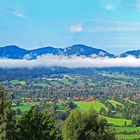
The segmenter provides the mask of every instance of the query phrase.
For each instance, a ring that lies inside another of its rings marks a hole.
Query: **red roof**
[[[88,98],[84,101],[89,102],[96,102],[97,100],[93,98]]]

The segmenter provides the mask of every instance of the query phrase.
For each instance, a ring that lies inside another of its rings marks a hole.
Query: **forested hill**
[[[116,57],[116,55],[108,52],[104,50],[95,48],[93,47],[80,44],[76,44],[66,48],[55,48],[50,46],[41,48],[39,48],[31,50],[27,50],[19,47],[15,45],[11,45],[2,47],[0,47],[0,58],[18,59],[36,59],[38,56],[51,54],[52,55],[56,55],[73,56],[77,56],[94,57],[107,57],[112,58]],[[140,50],[136,50],[134,51],[128,51],[119,55],[119,57],[127,57],[129,55],[139,58],[140,56]]]

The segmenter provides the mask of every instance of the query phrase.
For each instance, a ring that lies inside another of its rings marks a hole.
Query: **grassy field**
[[[70,85],[70,82],[67,80],[59,80],[58,83],[59,83],[66,86]]]
[[[48,82],[52,85],[50,86],[60,86],[61,84],[56,80],[52,80],[54,81],[50,81]]]
[[[25,81],[13,80],[12,80],[9,82],[13,85],[18,85],[19,84],[23,86],[27,84]]]
[[[128,99],[125,100],[129,102],[132,104],[137,104],[137,103]]]
[[[114,78],[129,79],[132,78],[123,74],[115,73],[111,74],[104,72],[106,73],[102,73],[102,75],[107,77]]]
[[[30,110],[30,108],[36,105],[40,105],[40,102],[33,102],[31,103],[24,103],[18,106],[16,104],[12,104],[12,109],[15,110],[20,109],[22,113],[23,112]],[[59,106],[59,109],[57,111],[61,112],[65,112],[66,108],[66,107],[65,103],[58,103],[55,105]],[[48,103],[49,105],[51,104],[49,103]]]
[[[25,103],[18,106],[14,105],[12,105],[12,109],[15,110],[20,109],[21,111],[22,112],[30,110],[31,107],[37,105],[41,104],[38,102],[33,102],[31,103]]]
[[[116,135],[117,140],[137,140],[135,139],[140,140],[140,135],[138,134],[133,134],[127,135],[123,134],[120,134]]]
[[[131,125],[132,124],[132,120],[123,119],[115,118],[105,117],[108,123],[111,124],[118,126],[124,126],[126,124],[127,125]]]
[[[97,111],[99,112],[102,107],[106,109],[107,111],[108,109],[103,103],[99,102],[87,102],[79,101],[75,101],[75,103],[77,106],[77,108],[82,110],[85,111],[91,108],[93,108]]]
[[[116,136],[117,140],[129,140],[140,139],[140,133],[139,135],[140,131],[140,127],[113,127],[113,129],[117,131],[118,134]]]
[[[116,130],[122,132],[140,132],[140,127],[112,127]]]
[[[115,108],[117,105],[124,106],[123,104],[115,100],[108,100]]]

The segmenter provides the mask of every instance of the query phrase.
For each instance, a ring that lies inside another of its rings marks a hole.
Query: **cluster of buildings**
[[[75,97],[74,100],[77,101],[90,102],[99,102],[97,99],[93,98],[80,97]]]

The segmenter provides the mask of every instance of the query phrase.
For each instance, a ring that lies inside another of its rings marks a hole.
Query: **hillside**
[[[110,58],[114,57],[114,55],[107,52],[103,50],[99,49],[84,45],[80,44],[76,44],[76,45],[71,46],[64,49],[65,48],[55,48],[50,46],[48,47],[41,48],[30,50],[26,50],[14,45],[7,46],[3,47],[0,47],[0,57],[3,58],[20,59],[34,59],[38,56],[42,55],[46,55],[50,54],[55,55],[74,56],[72,55],[77,56],[96,57],[98,56],[103,57],[110,57]]]
[[[122,57],[133,56],[137,58],[140,58],[140,50],[131,50],[133,51],[128,51],[124,53],[123,52],[120,56]]]

